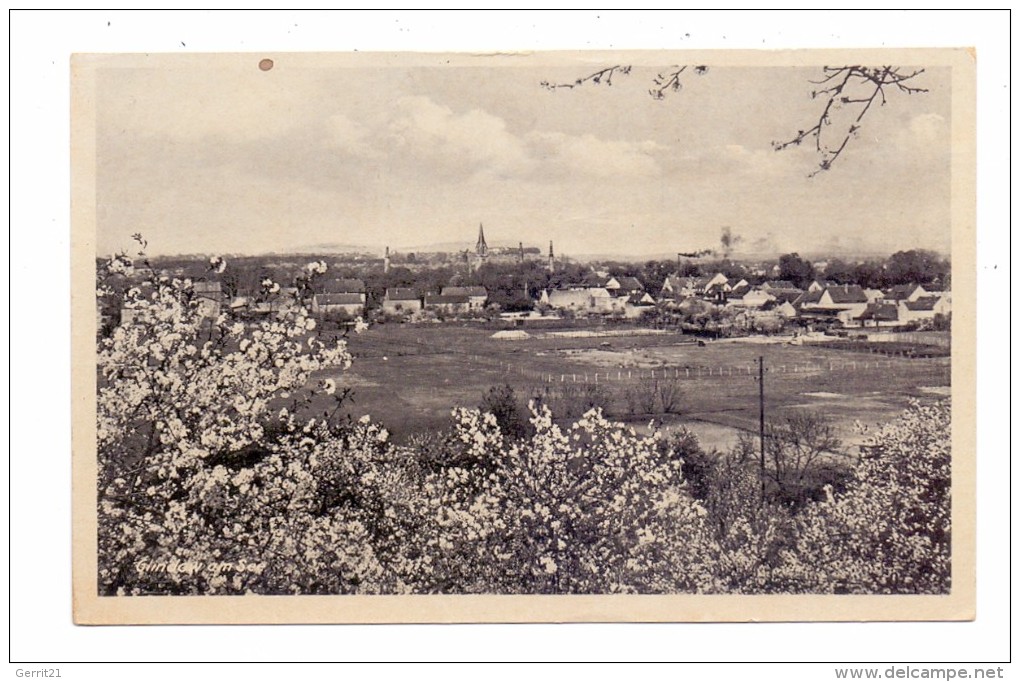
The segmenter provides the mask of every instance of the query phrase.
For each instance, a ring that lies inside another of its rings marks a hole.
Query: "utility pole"
[[[763,356],[759,356],[759,423],[760,445],[760,475],[761,501],[764,506],[765,499],[765,427],[764,404],[764,377]]]

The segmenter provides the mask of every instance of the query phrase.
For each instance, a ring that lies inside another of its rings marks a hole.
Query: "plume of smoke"
[[[724,258],[728,258],[738,244],[742,241],[742,237],[733,233],[730,226],[722,227],[722,231],[720,239],[720,250],[721,254]]]

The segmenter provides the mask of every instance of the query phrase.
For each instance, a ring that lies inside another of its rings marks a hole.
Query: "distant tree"
[[[553,288],[575,284],[582,282],[588,273],[588,269],[583,265],[576,263],[564,263],[557,266],[555,272],[549,274],[548,279],[548,285]]]
[[[808,485],[811,478],[817,477],[819,466],[823,458],[836,452],[842,447],[834,426],[829,420],[810,412],[800,412],[791,415],[780,421],[766,425],[766,454],[767,464],[766,473],[775,485],[775,493],[779,499],[794,506],[803,505],[814,493],[822,491],[820,484],[815,491]]]
[[[672,274],[677,270],[677,265],[674,261],[668,260],[650,260],[645,263],[641,269],[640,278],[644,283],[647,290],[656,294],[661,290],[666,278]]]
[[[827,265],[824,270],[824,274],[825,278],[840,284],[860,284],[856,279],[854,275],[853,266],[838,258],[834,258],[829,260]]]
[[[495,418],[500,430],[504,436],[513,439],[523,439],[533,434],[534,430],[529,421],[527,412],[519,402],[513,389],[508,383],[501,386],[492,386],[483,396],[479,409],[483,412],[491,413]]]
[[[678,277],[698,277],[704,274],[703,268],[697,263],[690,260],[682,260],[677,270]]]
[[[709,264],[708,269],[712,272],[718,272],[724,274],[727,278],[736,279],[746,278],[749,274],[747,268],[743,263],[732,261],[727,258]]]
[[[886,289],[889,285],[889,279],[882,264],[878,262],[873,262],[872,261],[855,264],[852,269],[853,281],[863,287],[877,289]]]
[[[916,249],[896,252],[887,260],[886,271],[891,284],[907,284],[911,283],[928,284],[939,281],[950,272],[950,265],[948,261],[942,259],[934,252],[926,250]]]
[[[808,261],[800,257],[797,252],[782,255],[779,260],[780,271],[779,275],[780,279],[791,281],[799,287],[803,287],[810,283],[815,275],[813,265]]]

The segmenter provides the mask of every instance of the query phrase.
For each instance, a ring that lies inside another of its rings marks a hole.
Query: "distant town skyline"
[[[822,103],[810,95],[822,66],[709,66],[706,75],[684,74],[681,89],[658,102],[647,94],[656,74],[671,68],[674,54],[621,53],[620,64],[635,57],[632,72],[614,76],[613,83],[548,90],[540,82],[567,83],[610,64],[605,59],[452,57],[443,55],[337,60],[328,66],[299,55],[280,55],[270,70],[260,70],[254,55],[219,56],[209,61],[157,59],[150,66],[144,59],[100,69],[97,81],[97,247],[100,255],[131,247],[130,234],[144,233],[153,254],[296,252],[331,245],[349,245],[376,251],[422,249],[434,244],[473,244],[481,221],[491,245],[556,246],[557,253],[633,257],[717,248],[724,228],[736,238],[733,251],[768,256],[786,252],[852,254],[923,248],[950,253],[950,69],[929,66],[914,83],[927,91],[911,95],[890,91],[886,106],[876,104],[831,170],[807,178],[820,161],[811,143],[776,153],[771,143],[789,139],[818,119]]]

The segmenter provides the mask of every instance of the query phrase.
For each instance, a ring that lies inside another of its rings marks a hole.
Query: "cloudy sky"
[[[765,67],[712,65],[706,75],[683,74],[683,89],[658,102],[647,93],[657,72],[674,65],[675,54],[657,61],[646,53],[628,75],[617,75],[612,83],[548,91],[540,81],[566,82],[629,58],[569,63],[554,57],[470,58],[346,58],[325,63],[279,54],[271,71],[259,70],[257,55],[240,55],[207,61],[137,60],[97,71],[98,247],[103,254],[128,246],[131,233],[143,232],[155,253],[260,253],[340,244],[409,249],[440,243],[473,243],[480,221],[491,244],[556,245],[558,253],[638,256],[715,247],[725,226],[742,239],[739,250],[756,253],[839,250],[885,252],[918,247],[949,251],[950,71],[931,67],[913,82],[929,91],[911,96],[891,91],[886,105],[871,108],[859,133],[830,171],[808,178],[819,159],[810,146],[775,153],[770,142],[787,139],[816,121],[824,103],[809,96],[822,67]]]

